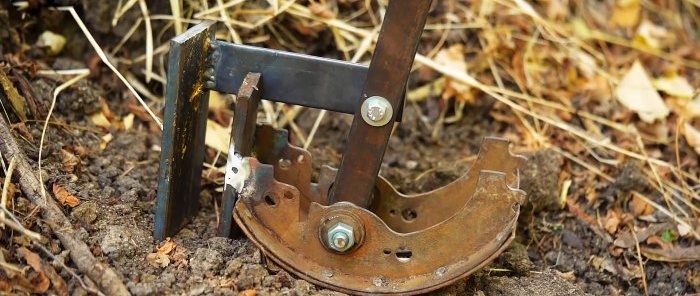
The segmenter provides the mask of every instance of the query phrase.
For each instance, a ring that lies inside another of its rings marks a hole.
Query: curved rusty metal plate
[[[377,181],[372,211],[344,202],[326,205],[327,194],[334,178],[334,169],[323,169],[318,185],[310,183],[311,158],[307,152],[286,143],[286,133],[261,126],[256,137],[257,147],[274,147],[270,149],[257,149],[256,158],[243,158],[235,168],[244,178],[239,201],[235,205],[234,218],[245,233],[270,258],[282,267],[298,276],[316,284],[352,294],[416,294],[436,289],[468,275],[492,261],[508,244],[512,238],[524,193],[517,188],[517,170],[524,162],[524,158],[510,155],[507,141],[490,138],[485,140],[480,155],[466,175],[445,187],[428,193],[412,196],[401,195],[384,178]],[[324,239],[320,231],[328,221],[339,217],[349,217],[359,222],[363,237],[362,243],[349,253],[341,254],[329,251],[324,246]],[[406,219],[397,212],[406,209],[415,211],[414,219]]]

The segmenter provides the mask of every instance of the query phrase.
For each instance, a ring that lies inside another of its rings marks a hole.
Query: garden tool
[[[158,241],[175,234],[198,210],[209,90],[236,94],[236,98],[218,232],[222,237],[242,232],[275,264],[297,276],[321,286],[352,294],[417,294],[445,286],[478,270],[493,260],[512,241],[524,192],[519,189],[519,170],[526,163],[524,158],[510,153],[508,140],[484,138],[478,157],[466,174],[444,187],[419,195],[404,195],[378,174],[385,149],[393,127],[401,118],[406,83],[432,0],[389,1],[370,66],[324,58],[230,43],[214,39],[213,21],[205,21],[173,39],[171,43],[154,235]],[[290,144],[287,131],[256,122],[258,107],[262,99],[355,115],[339,169],[324,166],[312,183],[312,156],[308,151]]]

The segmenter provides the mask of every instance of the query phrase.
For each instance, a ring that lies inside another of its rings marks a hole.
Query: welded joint
[[[221,51],[217,40],[212,36],[208,43],[208,47],[209,54],[207,60],[207,65],[204,72],[204,84],[205,88],[209,89],[213,89],[216,85],[216,77],[215,75],[216,71],[216,67],[221,57]]]
[[[251,174],[251,167],[248,159],[239,154],[234,152],[234,144],[232,141],[230,144],[229,152],[227,160],[225,176],[225,186],[230,186],[235,189],[236,192],[241,193],[244,187],[245,182]]]

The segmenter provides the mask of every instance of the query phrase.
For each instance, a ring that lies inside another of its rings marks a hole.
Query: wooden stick
[[[42,199],[41,194],[43,185],[39,181],[23,152],[19,147],[6,121],[3,117],[0,121],[0,152],[8,159],[16,158],[16,173],[21,188],[26,197],[40,209],[44,221],[48,223],[56,236],[61,242],[65,249],[69,250],[71,258],[77,266],[79,271],[86,275],[98,285],[105,295],[130,295],[126,287],[113,269],[108,265],[101,262],[94,257],[88,247],[79,237],[79,229],[75,229],[63,212],[60,206],[52,198]]]

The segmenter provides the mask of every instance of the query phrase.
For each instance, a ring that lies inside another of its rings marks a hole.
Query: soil
[[[101,151],[99,138],[104,134],[87,129],[50,128],[48,151],[52,151],[45,163],[45,172],[64,171],[56,152],[69,147],[84,146],[92,152],[82,160],[74,174],[52,174],[48,182],[60,184],[80,198],[82,204],[68,211],[74,223],[87,229],[85,240],[91,248],[121,274],[131,293],[135,295],[169,294],[192,295],[236,295],[238,291],[254,289],[261,295],[340,295],[292,277],[287,272],[265,268],[263,255],[245,238],[232,239],[215,236],[216,216],[214,204],[220,194],[206,186],[200,197],[202,208],[197,217],[171,240],[176,244],[177,260],[164,268],[153,266],[146,257],[158,247],[152,236],[155,188],[157,183],[159,152],[153,149],[160,142],[144,124],[138,128],[114,134],[114,139]],[[602,258],[619,269],[621,261],[608,255],[607,246],[611,244],[568,213],[558,210],[558,193],[551,188],[563,163],[552,151],[529,152],[530,162],[521,179],[522,187],[540,204],[523,207],[533,209],[521,222],[516,242],[492,264],[468,279],[433,293],[437,295],[558,295],[614,294],[643,295],[638,279],[594,266],[590,258]],[[468,156],[475,154],[484,135],[497,134],[504,126],[493,121],[477,106],[460,121],[444,127],[437,137],[430,137],[430,130],[417,119],[416,108],[405,108],[404,121],[395,132],[387,151],[381,173],[405,193],[426,191],[449,183],[469,167]],[[690,281],[691,275],[700,273],[700,265],[696,263],[671,265],[648,261],[645,270],[651,295],[681,295],[697,291],[698,286]],[[322,164],[338,165],[343,150],[342,141],[350,126],[350,116],[331,113],[324,121],[311,149],[316,167]],[[65,103],[66,108],[57,109],[55,120],[92,128],[87,115]],[[86,92],[81,88],[69,90],[63,100],[89,100],[90,94],[100,90],[88,84],[94,90]],[[617,186],[638,182],[626,165]],[[317,111],[307,109],[299,123],[301,127],[310,127]],[[538,246],[534,239],[551,242],[550,246]],[[34,136],[39,137],[39,126],[31,126]]]
[[[64,209],[76,228],[85,228],[84,239],[95,255],[111,265],[120,275],[133,295],[236,295],[253,290],[260,295],[344,295],[310,284],[268,264],[258,249],[246,238],[229,239],[216,236],[218,193],[214,185],[206,183],[200,197],[201,212],[171,240],[176,246],[171,262],[158,266],[150,256],[165,242],[156,242],[152,237],[159,156],[160,137],[151,124],[137,119],[133,129],[118,131],[98,128],[88,117],[100,108],[99,98],[107,99],[112,112],[119,118],[131,112],[126,106],[135,102],[117,83],[81,83],[65,91],[59,98],[52,120],[61,124],[49,125],[43,172],[48,189],[57,183],[79,198],[80,206]],[[513,150],[529,157],[530,161],[521,176],[521,186],[529,195],[519,225],[514,243],[490,265],[468,278],[430,294],[444,295],[644,295],[641,273],[634,259],[634,249],[623,250],[619,256],[611,256],[612,238],[599,228],[562,209],[557,184],[566,162],[553,150],[529,151],[514,143]],[[467,170],[484,136],[506,134],[508,126],[489,115],[495,103],[484,95],[464,110],[463,118],[452,124],[440,125],[437,133],[432,124],[422,118],[439,99],[433,98],[424,103],[406,104],[403,121],[393,133],[380,173],[404,193],[424,192],[447,184]],[[647,261],[643,270],[650,295],[685,295],[700,292],[700,262],[668,263]],[[329,112],[320,126],[310,150],[316,172],[321,165],[339,166],[352,117]],[[611,184],[575,184],[572,193],[587,186],[609,195],[600,206],[634,189],[647,186],[637,164],[628,163],[612,174],[618,178]],[[33,161],[37,160],[42,124],[26,122],[31,138],[24,134],[23,148]],[[31,83],[38,100],[48,107],[55,81],[37,76]],[[304,130],[310,129],[319,110],[306,109],[296,122]],[[68,171],[60,155],[63,149],[79,155],[80,161],[73,171]],[[73,296],[86,294],[64,270],[59,273],[70,285]],[[30,213],[33,207],[25,202],[17,201],[18,212]],[[103,150],[100,146],[102,137],[109,133],[114,137]],[[51,237],[50,231],[40,219],[35,219],[43,234]],[[56,257],[62,252],[55,239],[49,242]],[[292,135],[291,142],[300,144]]]

